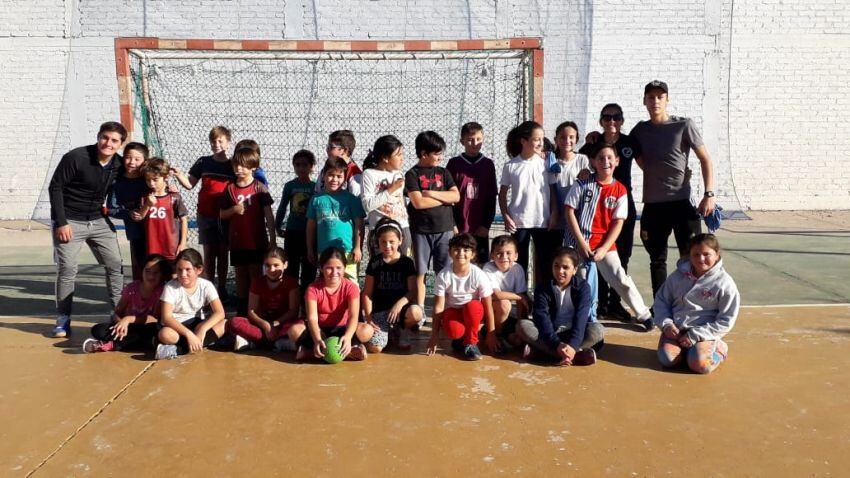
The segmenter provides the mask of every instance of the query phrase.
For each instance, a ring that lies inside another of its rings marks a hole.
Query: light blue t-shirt
[[[317,255],[329,247],[337,247],[349,254],[353,249],[353,235],[355,224],[355,219],[365,217],[366,215],[359,198],[347,191],[342,190],[333,194],[324,192],[313,197],[310,202],[307,212],[307,218],[315,220],[317,224]]]

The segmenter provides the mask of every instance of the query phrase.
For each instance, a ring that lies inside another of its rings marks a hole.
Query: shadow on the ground
[[[7,266],[0,268],[0,314],[10,316],[49,316],[56,314],[55,295],[55,271],[54,267],[32,266]],[[104,270],[101,265],[80,265],[76,283],[73,313],[84,315],[103,313],[108,314],[110,309],[104,275]]]
[[[659,371],[664,370],[658,361],[656,350],[637,346],[611,343],[606,342],[604,346],[598,353],[598,360],[607,362],[626,367],[637,368],[641,368]]]

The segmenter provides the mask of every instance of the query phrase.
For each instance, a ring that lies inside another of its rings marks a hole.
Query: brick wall
[[[112,40],[117,36],[143,36],[211,38],[328,38],[476,38],[539,36],[545,40],[545,127],[549,135],[560,121],[572,119],[585,129],[594,128],[599,108],[608,101],[620,102],[626,113],[626,130],[647,116],[641,104],[642,84],[657,77],[671,84],[671,113],[694,118],[701,127],[715,163],[717,187],[723,204],[755,209],[844,209],[850,196],[850,142],[840,122],[850,104],[850,39],[845,30],[850,18],[850,3],[832,0],[736,0],[699,0],[513,1],[495,0],[435,0],[428,2],[349,0],[174,0],[12,0],[0,12],[0,163],[0,198],[5,206],[0,218],[28,218],[34,212],[43,217],[46,205],[42,187],[60,156],[71,147],[91,143],[100,121],[118,119]],[[490,149],[500,154],[500,137]],[[699,181],[697,161],[691,162]]]

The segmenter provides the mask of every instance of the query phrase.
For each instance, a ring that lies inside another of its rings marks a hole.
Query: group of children
[[[404,145],[393,135],[379,137],[360,168],[351,158],[356,143],[350,130],[336,131],[329,136],[326,160],[316,183],[310,178],[317,161],[312,151],[300,150],[291,158],[296,177],[285,184],[276,215],[268,188],[255,176],[260,164],[260,147],[251,140],[239,141],[229,159],[230,131],[216,126],[209,135],[213,155],[200,158],[187,175],[148,155],[145,146],[133,142],[125,147],[123,173],[114,188],[111,213],[126,221],[135,281],[127,286],[109,324],[96,324],[83,349],[89,353],[157,343],[156,359],[169,358],[233,337],[235,351],[262,346],[294,351],[298,361],[325,356],[327,337],[339,337],[339,353],[350,360],[362,360],[392,344],[406,350],[425,321],[425,275],[434,271],[432,332],[426,351],[432,355],[442,334],[452,340],[452,348],[468,360],[480,360],[479,339],[493,354],[517,348],[527,358],[580,366],[594,363],[605,336],[597,319],[598,275],[620,296],[644,330],[662,327],[659,358],[666,367],[676,365],[685,355],[691,368],[707,374],[726,358],[727,348],[721,337],[734,325],[739,299],[734,283],[722,269],[719,245],[712,234],[693,237],[690,252],[656,297],[653,317],[617,254],[617,239],[632,207],[630,190],[614,178],[620,160],[617,146],[602,141],[589,157],[576,152],[578,127],[569,121],[555,129],[555,151],[546,151],[543,127],[529,120],[511,130],[505,146],[512,159],[504,165],[498,187],[494,162],[481,153],[485,130],[477,123],[465,123],[460,132],[464,152],[441,166],[447,143],[435,131],[420,132],[415,141],[417,164],[403,173]],[[166,186],[170,174],[187,189],[202,184],[198,202],[198,229],[205,256],[186,248],[187,212],[178,193]],[[236,316],[226,320],[222,301],[229,257],[236,270]],[[498,202],[508,234],[489,239]],[[535,246],[534,298],[527,293],[530,242]],[[363,292],[357,285],[357,270],[365,247],[369,255]],[[284,248],[276,247],[276,236],[284,238]]]

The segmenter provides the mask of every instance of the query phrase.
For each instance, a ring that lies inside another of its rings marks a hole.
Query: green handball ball
[[[339,337],[334,337],[329,338],[325,340],[326,348],[324,355],[324,361],[330,364],[336,364],[342,361],[343,357],[339,350],[340,345],[340,341]]]

